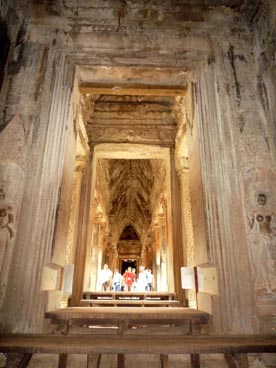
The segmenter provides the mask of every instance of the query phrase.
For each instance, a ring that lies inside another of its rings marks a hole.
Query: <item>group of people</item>
[[[105,264],[99,275],[98,283],[102,291],[108,291],[112,290],[117,291],[139,291],[137,292],[152,291],[153,289],[153,275],[150,269],[146,269],[144,266],[140,266],[138,276],[136,273],[136,269],[129,266],[122,276],[118,269],[114,269],[114,275],[109,268],[107,264]]]

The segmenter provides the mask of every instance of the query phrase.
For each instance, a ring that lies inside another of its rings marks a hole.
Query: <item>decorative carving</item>
[[[258,296],[272,295],[276,290],[276,269],[275,271],[276,256],[274,251],[276,244],[276,229],[274,225],[276,221],[276,198],[274,192],[274,185],[276,177],[276,173],[271,170],[261,169],[263,170],[257,170],[247,178],[248,182],[246,195],[248,210],[249,239],[252,270],[252,274],[254,278],[255,291]]]
[[[13,237],[15,232],[14,229],[14,217],[12,211],[12,207],[7,205],[3,203],[5,199],[5,193],[3,189],[0,189],[0,274],[2,277],[2,274],[4,266],[6,259],[7,252],[10,241]]]
[[[91,126],[93,127],[88,127],[88,133],[90,137],[90,142],[96,143],[111,142],[118,143],[122,142],[141,143],[152,143],[169,145],[173,145],[175,140],[176,130],[174,127],[171,129],[167,129],[163,127],[158,126],[153,129],[149,129],[144,127],[132,129],[124,127],[105,127],[107,128]]]
[[[266,194],[262,193],[259,193],[257,196],[257,203],[261,206],[265,206],[267,201]]]

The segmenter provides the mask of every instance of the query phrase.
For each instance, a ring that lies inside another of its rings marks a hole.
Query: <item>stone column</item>
[[[179,300],[183,300],[182,299],[183,292],[181,286],[181,268],[184,263],[183,250],[182,219],[181,204],[180,185],[179,178],[177,175],[175,165],[175,158],[173,150],[171,150],[171,179],[172,213],[172,227],[173,249],[173,258],[174,272],[175,286],[175,290],[178,296]]]
[[[90,277],[90,281],[89,290],[92,290],[90,291],[96,290],[97,271],[98,257],[98,253],[99,233],[99,223],[95,222],[93,224],[93,237],[92,242],[91,261],[91,268],[89,271]]]
[[[242,181],[241,168],[248,174],[252,164],[254,168],[259,153],[264,156],[264,146],[254,146],[262,140],[258,138],[252,141],[252,137],[256,137],[261,124],[257,118],[258,110],[250,111],[256,104],[251,105],[254,97],[254,88],[250,74],[250,64],[241,62],[234,56],[230,47],[224,54],[217,52],[215,63],[203,66],[199,73],[197,82],[190,85],[186,97],[189,101],[188,106],[187,118],[190,122],[189,127],[189,140],[199,146],[199,158],[189,164],[194,168],[200,161],[200,169],[197,182],[202,181],[202,197],[205,214],[205,220],[195,225],[200,232],[194,233],[196,250],[196,264],[204,264],[208,263],[218,268],[219,292],[219,297],[202,295],[198,300],[200,309],[205,304],[212,311],[214,329],[222,332],[233,333],[251,333],[258,327],[255,319],[256,313],[252,296],[252,276],[248,251],[250,247],[245,232],[245,217],[243,190],[247,193],[251,192],[247,183],[243,189]],[[239,82],[237,88],[244,92],[239,102],[241,114],[237,112],[237,101],[234,95],[237,90],[233,76],[233,66],[242,65],[244,69],[238,73]],[[243,59],[250,60],[252,55],[239,52]],[[200,258],[198,257],[198,244],[203,244]],[[194,208],[194,201],[199,200],[195,192],[191,200]],[[251,135],[253,127],[258,129]],[[227,51],[231,61],[226,59]],[[192,144],[189,148],[189,161],[191,158],[190,149]],[[247,106],[251,106],[249,114]],[[256,183],[254,178],[250,183]],[[248,97],[248,104],[244,103]],[[231,86],[228,91],[227,85]]]
[[[184,261],[183,266],[195,266],[195,256],[194,237],[193,233],[194,231],[193,226],[191,204],[190,192],[189,171],[188,157],[178,157],[176,161],[177,163],[177,173],[179,177],[180,181],[181,195],[182,221],[183,229],[183,240],[185,240],[183,247],[184,254],[183,255],[183,259]],[[185,290],[185,296],[188,301],[188,305],[195,308],[197,306],[196,299],[196,295],[194,290]]]
[[[24,141],[24,132],[21,120],[17,114],[1,134],[0,139],[0,310],[8,284],[9,273],[12,268],[12,255],[16,238],[16,229],[18,225],[23,196],[25,177],[24,163],[26,154],[26,149]],[[21,155],[16,154],[18,150],[21,151]]]
[[[160,231],[160,244],[161,264],[161,268],[160,273],[161,271],[161,277],[160,290],[163,291],[168,291],[167,268],[167,253],[166,255],[167,250],[167,246],[166,225],[166,220],[163,215],[162,217],[159,217]]]
[[[104,240],[106,224],[104,223],[100,223],[99,226],[98,246],[98,252],[97,267],[96,271],[97,277],[97,284],[96,286],[97,290],[101,290],[101,285],[98,284],[98,275],[100,270],[102,269],[104,260],[103,258],[104,254]]]
[[[73,280],[74,266],[74,260],[76,249],[77,238],[78,218],[80,202],[80,197],[81,185],[86,164],[86,160],[83,156],[83,159],[77,158],[74,172],[74,176],[72,186],[71,205],[67,235],[66,243],[65,247],[64,264],[64,273],[63,290],[62,297],[61,306],[67,306],[69,297],[72,293]],[[52,309],[53,307],[48,302],[48,307]]]
[[[119,267],[118,262],[118,253],[117,248],[115,244],[112,244],[111,247],[111,255],[112,263],[110,265],[110,269],[111,269],[113,273],[114,271],[114,269]]]
[[[7,290],[1,313],[2,330],[12,332],[26,332],[41,331],[43,327],[45,307],[47,296],[41,289],[41,281],[43,265],[49,263],[53,252],[53,242],[64,158],[66,140],[67,136],[67,124],[71,123],[71,112],[72,78],[68,78],[72,68],[61,54],[50,53],[46,46],[43,53],[38,45],[30,45],[24,57],[20,58],[26,62],[25,68],[19,65],[20,72],[16,78],[24,90],[20,97],[20,89],[15,88],[18,100],[9,105],[8,115],[20,112],[25,133],[25,140],[28,145],[28,160],[26,164],[24,192],[13,255],[13,266],[16,272],[10,273]],[[53,63],[59,72],[55,74]],[[28,93],[25,92],[28,85]],[[38,85],[33,84],[38,81]]]
[[[81,186],[86,165],[86,160],[77,160],[75,169],[74,174],[73,189],[72,193],[71,206],[70,218],[69,223],[69,228],[66,245],[66,254],[65,258],[66,264],[74,262],[75,251],[77,240],[77,236],[78,216],[79,212],[80,200]]]
[[[147,246],[145,245],[143,245],[141,250],[140,265],[140,266],[142,265],[144,266],[148,264],[147,253]]]
[[[154,245],[155,251],[155,253],[154,262],[156,266],[155,268],[155,272],[154,276],[155,280],[156,281],[154,286],[156,291],[160,291],[161,289],[161,258],[160,239],[160,228],[159,224],[155,224],[154,227],[154,241],[155,247]]]
[[[82,296],[83,289],[84,283],[85,267],[87,248],[87,244],[89,243],[91,236],[91,225],[89,222],[91,216],[90,214],[92,206],[91,201],[93,200],[91,195],[92,173],[92,160],[90,159],[86,168],[83,179],[81,189],[80,203],[79,210],[78,222],[77,237],[75,257],[75,266],[73,286],[72,300],[71,305],[78,305]]]

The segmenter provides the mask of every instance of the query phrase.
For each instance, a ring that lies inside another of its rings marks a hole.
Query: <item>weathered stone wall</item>
[[[260,291],[263,296],[264,309],[268,312],[266,316],[273,327],[271,311],[274,299],[275,266],[273,270],[273,255],[271,251],[275,236],[270,226],[273,214],[274,200],[272,193],[275,180],[274,169],[275,165],[274,144],[268,137],[269,119],[264,118],[258,86],[259,82],[253,55],[253,44],[248,48],[249,28],[241,21],[242,32],[238,38],[232,39],[226,35],[230,30],[225,29],[225,35],[220,38],[214,60],[214,64],[202,69],[199,85],[202,114],[202,128],[203,148],[201,160],[203,167],[203,176],[207,205],[208,231],[210,242],[209,260],[217,265],[220,273],[220,299],[225,315],[220,317],[215,297],[214,310],[215,326],[225,324],[228,330],[260,331],[260,326],[258,320],[255,301]],[[258,194],[267,194],[267,205],[258,204]],[[270,84],[272,79],[268,78]]]
[[[86,1],[66,2],[66,8],[58,2],[49,6],[29,3],[22,14],[23,7],[8,11],[5,4],[1,9],[4,18],[13,20],[8,29],[11,45],[0,97],[1,127],[8,127],[17,115],[25,138],[27,161],[24,165],[23,183],[17,178],[19,197],[16,213],[20,214],[17,223],[11,270],[1,312],[2,329],[9,331],[38,331],[42,328],[46,297],[40,286],[42,267],[51,261],[54,231],[63,169],[68,117],[75,65],[146,65],[152,67],[167,66],[193,70],[191,81],[195,87],[194,109],[196,113],[189,123],[196,124],[198,145],[190,147],[200,151],[191,156],[196,157],[197,172],[196,183],[202,182],[203,198],[199,205],[205,204],[205,218],[208,237],[208,242],[198,250],[199,263],[206,262],[217,267],[219,272],[220,298],[211,298],[215,330],[227,332],[256,332],[269,330],[273,318],[269,311],[275,308],[275,264],[273,251],[275,236],[273,225],[275,204],[275,105],[275,9],[275,2],[271,0],[259,8],[254,22],[249,25],[241,15],[226,7],[213,8],[192,6],[174,7],[166,0],[159,6],[137,2],[127,6],[123,2],[113,7],[111,2],[98,2],[92,9]],[[265,194],[267,201],[264,205],[257,202],[258,194]],[[192,206],[197,200],[196,191],[191,198]],[[258,279],[258,272],[262,276],[265,269],[265,279]],[[196,206],[193,217],[198,221]],[[3,142],[4,147],[8,150],[8,142]],[[262,258],[261,266],[256,263]]]
[[[194,243],[195,247],[194,251],[195,263],[197,265],[203,265],[209,262],[207,251],[207,246],[205,208],[203,189],[201,164],[200,147],[199,142],[201,137],[200,136],[199,125],[197,121],[200,107],[200,101],[197,108],[195,105],[198,98],[196,89],[196,85],[192,82],[188,88],[186,102],[187,106],[186,108],[187,112],[186,117],[187,141],[189,157],[189,180],[190,200],[192,205],[191,208],[192,221],[194,230]]]
[[[11,270],[1,313],[1,329],[11,331],[38,331],[42,326],[46,297],[46,293],[41,291],[40,286],[43,265],[50,262],[50,258],[60,182],[62,170],[65,138],[66,134],[67,113],[69,106],[70,91],[66,86],[63,71],[64,60],[62,57],[54,61],[55,55],[48,50],[52,47],[43,39],[41,43],[32,40],[32,33],[27,26],[23,26],[11,38],[13,42],[11,48],[5,77],[1,93],[1,108],[2,124],[7,127],[17,114],[25,136],[27,161],[25,165],[25,186],[22,181],[14,177],[14,184],[20,188],[23,199],[22,207],[18,201],[17,205],[21,210],[16,229],[16,242],[14,246]],[[18,27],[18,23],[13,23],[9,30],[12,34]],[[63,88],[63,94],[57,95],[57,90],[62,84]],[[54,73],[61,67],[58,77]],[[9,146],[4,142],[7,151]]]
[[[260,332],[275,332],[275,318],[274,314],[276,299],[276,257],[275,253],[276,239],[276,232],[275,227],[276,215],[275,211],[276,205],[275,189],[276,175],[276,108],[275,104],[276,94],[276,13],[276,1],[268,1],[265,6],[259,8],[257,16],[253,17],[250,24],[252,37],[253,51],[253,56],[256,63],[254,73],[251,77],[254,87],[250,97],[254,96],[255,108],[252,112],[251,130],[248,123],[244,118],[244,131],[251,142],[251,160],[243,165],[242,173],[245,185],[245,205],[246,229],[253,279],[253,287]],[[243,141],[240,146],[241,152],[246,146]]]

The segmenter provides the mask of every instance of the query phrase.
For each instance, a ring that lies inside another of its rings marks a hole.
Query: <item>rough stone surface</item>
[[[54,263],[61,268],[70,263],[75,265],[73,299],[78,300],[84,286],[95,288],[97,271],[107,259],[113,269],[119,264],[118,241],[125,226],[132,225],[140,238],[139,261],[151,265],[155,275],[157,288],[166,285],[183,297],[180,285],[180,266],[191,264],[217,268],[220,295],[201,295],[202,304],[212,312],[213,330],[223,333],[275,333],[276,279],[275,233],[276,127],[275,117],[276,75],[276,6],[275,1],[226,0],[154,1],[122,1],[96,0],[92,5],[85,1],[8,1],[0,3],[1,21],[10,43],[0,94],[0,188],[7,194],[1,207],[10,206],[14,235],[7,244],[10,251],[1,292],[1,330],[11,332],[40,332],[45,328],[44,313],[47,308],[60,305],[63,281],[51,295],[41,289],[42,269]],[[187,171],[186,179],[181,181],[181,167]],[[1,240],[1,253],[8,242]]]

